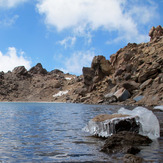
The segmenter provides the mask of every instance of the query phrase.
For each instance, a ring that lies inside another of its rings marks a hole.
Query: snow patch
[[[64,78],[67,80],[72,80],[72,78],[68,77]]]
[[[60,91],[56,94],[52,96],[54,97],[59,97],[68,93],[68,90],[64,91]]]

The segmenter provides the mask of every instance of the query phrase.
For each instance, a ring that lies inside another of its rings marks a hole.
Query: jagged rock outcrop
[[[21,75],[19,76],[23,75],[24,75],[24,76],[28,74],[28,73],[25,67],[24,66],[20,66],[15,68],[13,68],[15,69],[11,72],[16,75]]]
[[[158,26],[155,28],[156,27],[152,27],[149,33],[149,35],[151,39],[149,40],[153,41],[151,40],[161,37],[159,36],[163,36],[163,29],[160,25]]]
[[[32,74],[47,74],[47,70],[42,67],[41,63],[39,63],[35,66],[33,67],[28,71]]]
[[[149,33],[151,40],[150,42],[138,44],[134,43],[128,43],[128,45],[118,51],[114,54],[110,56],[110,61],[107,61],[104,57],[100,56],[96,56],[93,60],[90,69],[94,69],[94,77],[92,74],[89,82],[92,83],[88,86],[95,88],[90,92],[90,98],[83,102],[90,103],[108,103],[106,104],[113,103],[129,104],[144,105],[163,105],[163,28],[160,26],[157,27],[152,27]],[[102,71],[103,64],[108,66],[104,66],[106,71]],[[125,98],[119,98],[121,95],[125,94]],[[86,75],[83,73],[84,79]],[[116,96],[114,95],[119,94]],[[142,98],[135,98],[140,97]]]
[[[103,56],[99,55],[100,56],[95,56],[93,59],[91,66],[91,68],[87,67],[83,67],[83,68],[82,72],[83,70],[84,83],[87,88],[88,86],[88,90],[90,91],[93,90],[94,86],[94,83],[96,83],[103,79],[106,75],[107,76],[111,75],[114,71],[114,70],[109,60],[105,60],[107,59]]]
[[[92,70],[93,68],[95,72],[95,76],[98,76],[100,80],[101,79],[105,76],[108,75],[110,75],[112,72],[113,74],[113,66],[112,68],[111,64],[109,60],[105,60],[107,59],[103,56],[99,55],[100,56],[95,56],[93,59],[91,66]]]
[[[43,68],[41,64],[39,62],[37,65],[33,67],[28,71],[26,70],[24,66],[20,66],[13,69],[12,73],[10,71],[6,73],[2,72],[0,72],[0,101],[52,101],[56,100],[57,102],[58,98],[54,98],[53,95],[58,93],[60,90],[65,89],[71,89],[71,85],[69,85],[70,80],[66,80],[66,78],[74,80],[76,79],[76,76],[72,75],[66,74],[59,70],[54,70],[50,72],[47,72],[47,70]],[[64,96],[59,100],[64,102],[68,99],[66,98],[68,97]],[[74,83],[75,87],[76,83]]]

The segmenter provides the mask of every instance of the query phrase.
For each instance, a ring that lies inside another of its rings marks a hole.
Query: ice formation
[[[52,96],[54,97],[58,97],[64,95],[68,93],[68,90],[64,91],[60,91],[56,94]]]
[[[163,111],[163,105],[159,106],[155,106],[154,109],[158,109]]]
[[[89,132],[90,134],[99,136],[103,137],[107,137],[118,132],[117,127],[120,129],[130,131],[137,132],[142,135],[147,136],[152,139],[156,139],[156,138],[160,137],[160,128],[159,123],[157,118],[153,113],[153,112],[145,108],[141,107],[137,107],[133,110],[128,110],[124,108],[122,108],[118,111],[118,115],[122,114],[126,116],[122,117],[116,117],[102,121],[94,121],[93,119],[88,122],[88,125],[82,129],[86,132]]]
[[[160,137],[160,127],[159,122],[157,118],[153,113],[153,112],[143,107],[137,107],[131,111],[124,108],[121,108],[118,112],[118,113],[131,115],[133,116],[137,116],[139,117],[138,121],[140,122],[141,126],[139,132],[139,134],[146,136],[147,136],[152,139],[156,139],[156,138]]]
[[[94,121],[93,119],[88,122],[88,126],[87,124],[83,129],[83,131],[88,132],[92,135],[103,137],[107,137],[112,135],[113,134],[117,133],[119,128],[117,125],[121,125],[120,122],[124,123],[122,125],[123,127],[126,123],[127,125],[127,126],[131,126],[131,127],[129,127],[129,130],[134,130],[138,128],[139,128],[139,123],[135,124],[138,117],[132,116],[125,116],[123,117],[117,117],[110,119],[109,119],[102,121]],[[134,124],[135,128],[131,128],[133,127],[130,125],[133,124]]]

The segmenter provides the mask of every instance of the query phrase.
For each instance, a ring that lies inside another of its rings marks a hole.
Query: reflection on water
[[[0,103],[0,161],[5,162],[51,162],[84,161],[102,161],[113,162],[117,159],[107,155],[99,151],[104,142],[97,138],[85,134],[87,133],[83,133],[81,129],[85,126],[90,119],[99,114],[111,113],[115,113],[121,106],[105,106],[91,105],[69,104],[43,103]],[[143,157],[147,160],[151,160],[155,162],[159,162],[163,157],[163,138],[161,138],[156,142],[154,142],[151,146],[144,148],[140,154]]]

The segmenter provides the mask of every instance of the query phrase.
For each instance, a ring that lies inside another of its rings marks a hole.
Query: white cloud
[[[10,17],[5,17],[1,20],[0,21],[0,25],[6,26],[10,26],[16,22],[16,20],[20,17],[17,15],[12,16],[14,17],[8,18]]]
[[[85,33],[88,33],[91,39],[90,31],[101,29],[99,30],[105,30],[109,32],[114,31],[118,31],[119,35],[122,35],[125,40],[130,41],[137,37],[141,36],[143,38],[146,36],[142,35],[138,28],[139,24],[143,25],[149,22],[154,17],[150,15],[153,15],[156,10],[155,4],[152,0],[142,3],[142,0],[131,1],[129,0],[42,0],[38,2],[37,7],[39,13],[45,16],[45,23],[49,26],[55,27],[59,31],[66,29],[72,29],[72,31],[78,31],[80,28],[83,31],[89,30]],[[139,17],[139,21],[137,21],[138,19]]]
[[[20,4],[25,2],[29,0],[0,0],[0,7],[7,8],[11,8],[15,7]]]
[[[76,37],[75,36],[73,37],[67,37],[64,39],[58,42],[58,43],[66,48],[68,47],[72,47],[75,43],[76,41]]]
[[[73,54],[66,58],[64,56],[64,60],[63,57],[61,60],[65,62],[62,62],[62,68],[58,68],[66,73],[68,73],[80,75],[82,74],[82,68],[85,67],[90,67],[93,57],[96,55],[94,51],[76,51],[78,52],[74,52]]]
[[[0,51],[0,60],[1,62],[0,67],[0,71],[2,71],[6,72],[10,70],[11,72],[15,67],[20,66],[25,66],[27,70],[28,69],[32,66],[29,64],[31,64],[29,60],[25,59],[22,55],[18,56],[17,52],[15,47],[9,47],[7,52],[8,53],[4,54]],[[22,51],[19,52],[22,54],[24,54],[24,52]]]

